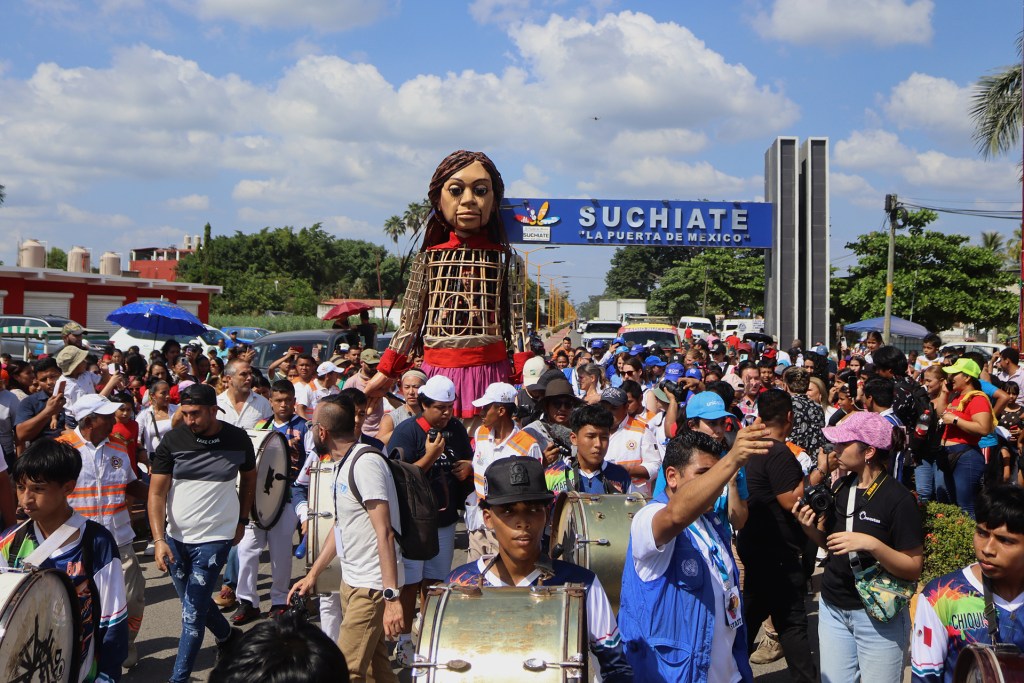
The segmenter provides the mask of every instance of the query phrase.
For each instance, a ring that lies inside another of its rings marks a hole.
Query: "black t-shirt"
[[[451,419],[446,427],[440,431],[446,435],[444,451],[426,473],[427,479],[431,482],[436,501],[439,507],[438,525],[442,527],[456,523],[458,519],[458,510],[464,508],[465,499],[473,488],[473,480],[471,476],[464,481],[458,481],[452,473],[453,464],[458,460],[473,460],[473,451],[469,437],[463,424],[457,419]],[[394,457],[395,449],[401,449],[404,462],[414,463],[424,456],[426,449],[427,431],[424,427],[425,420],[418,418],[403,421],[394,430],[387,445],[389,456]]]
[[[827,516],[825,528],[828,534],[846,531],[846,512],[851,489],[856,493],[852,531],[858,533],[865,533],[878,539],[893,549],[903,551],[922,546],[923,538],[920,516],[914,497],[903,485],[888,475],[869,500],[864,500],[866,489],[857,489],[854,484],[854,475],[850,475],[841,485],[837,493],[834,507]],[[863,605],[854,586],[854,578],[848,555],[837,556],[830,553],[827,558],[822,581],[822,597],[835,607],[846,610],[862,609]],[[876,563],[869,553],[859,552],[861,566],[864,570]]]
[[[779,504],[775,496],[793,491],[803,478],[803,472],[794,454],[784,442],[772,440],[772,445],[767,455],[753,455],[747,463],[745,472],[749,494],[748,504],[749,514],[747,524],[740,530],[737,546],[745,563],[763,561],[774,562],[782,558],[791,560],[799,558],[806,539],[794,515]]]

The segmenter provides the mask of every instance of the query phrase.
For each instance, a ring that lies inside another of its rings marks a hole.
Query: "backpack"
[[[896,380],[894,400],[892,408],[893,412],[905,428],[907,437],[907,446],[914,455],[916,461],[920,462],[923,456],[927,454],[929,439],[927,435],[923,437],[917,435],[916,426],[919,420],[926,410],[930,411],[929,430],[938,423],[926,387],[905,377]]]
[[[359,504],[366,509],[354,478],[355,465],[359,458],[368,453],[373,453],[383,458],[388,466],[398,495],[397,502],[402,532],[394,531],[404,558],[412,560],[430,560],[439,553],[437,517],[438,508],[430,485],[423,471],[414,464],[388,458],[380,451],[366,446],[354,454],[348,477],[350,490]]]

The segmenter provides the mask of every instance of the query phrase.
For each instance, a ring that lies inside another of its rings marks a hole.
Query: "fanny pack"
[[[916,590],[917,582],[904,580],[893,575],[876,562],[866,569],[862,567],[858,553],[850,552],[849,559],[854,577],[855,588],[868,615],[872,618],[883,623],[891,621],[908,605]],[[854,515],[855,489],[851,488],[848,499],[846,515],[846,531],[852,532]],[[883,480],[877,484],[879,488],[890,477],[882,473]]]

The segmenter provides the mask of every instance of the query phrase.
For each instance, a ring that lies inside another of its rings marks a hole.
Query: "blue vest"
[[[635,680],[653,683],[706,683],[710,665],[715,613],[713,577],[688,528],[677,537],[669,567],[664,575],[653,581],[645,582],[639,578],[632,560],[632,539],[629,545],[624,565],[618,622],[624,643],[625,655],[634,672]],[[743,681],[750,682],[754,678],[748,661],[747,628],[745,624],[737,629],[733,649],[733,655]],[[714,514],[704,517],[714,528],[727,552],[732,558],[731,541]],[[655,502],[668,503],[667,495],[663,492],[654,498]],[[733,581],[738,586],[739,577],[734,562]]]

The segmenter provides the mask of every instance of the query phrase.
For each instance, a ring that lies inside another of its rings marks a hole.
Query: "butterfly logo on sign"
[[[526,215],[516,213],[514,218],[524,225],[523,232],[523,242],[550,242],[550,226],[557,224],[561,219],[556,216],[547,217],[550,202],[546,201],[541,204],[540,211],[534,211],[528,204],[524,204]]]

